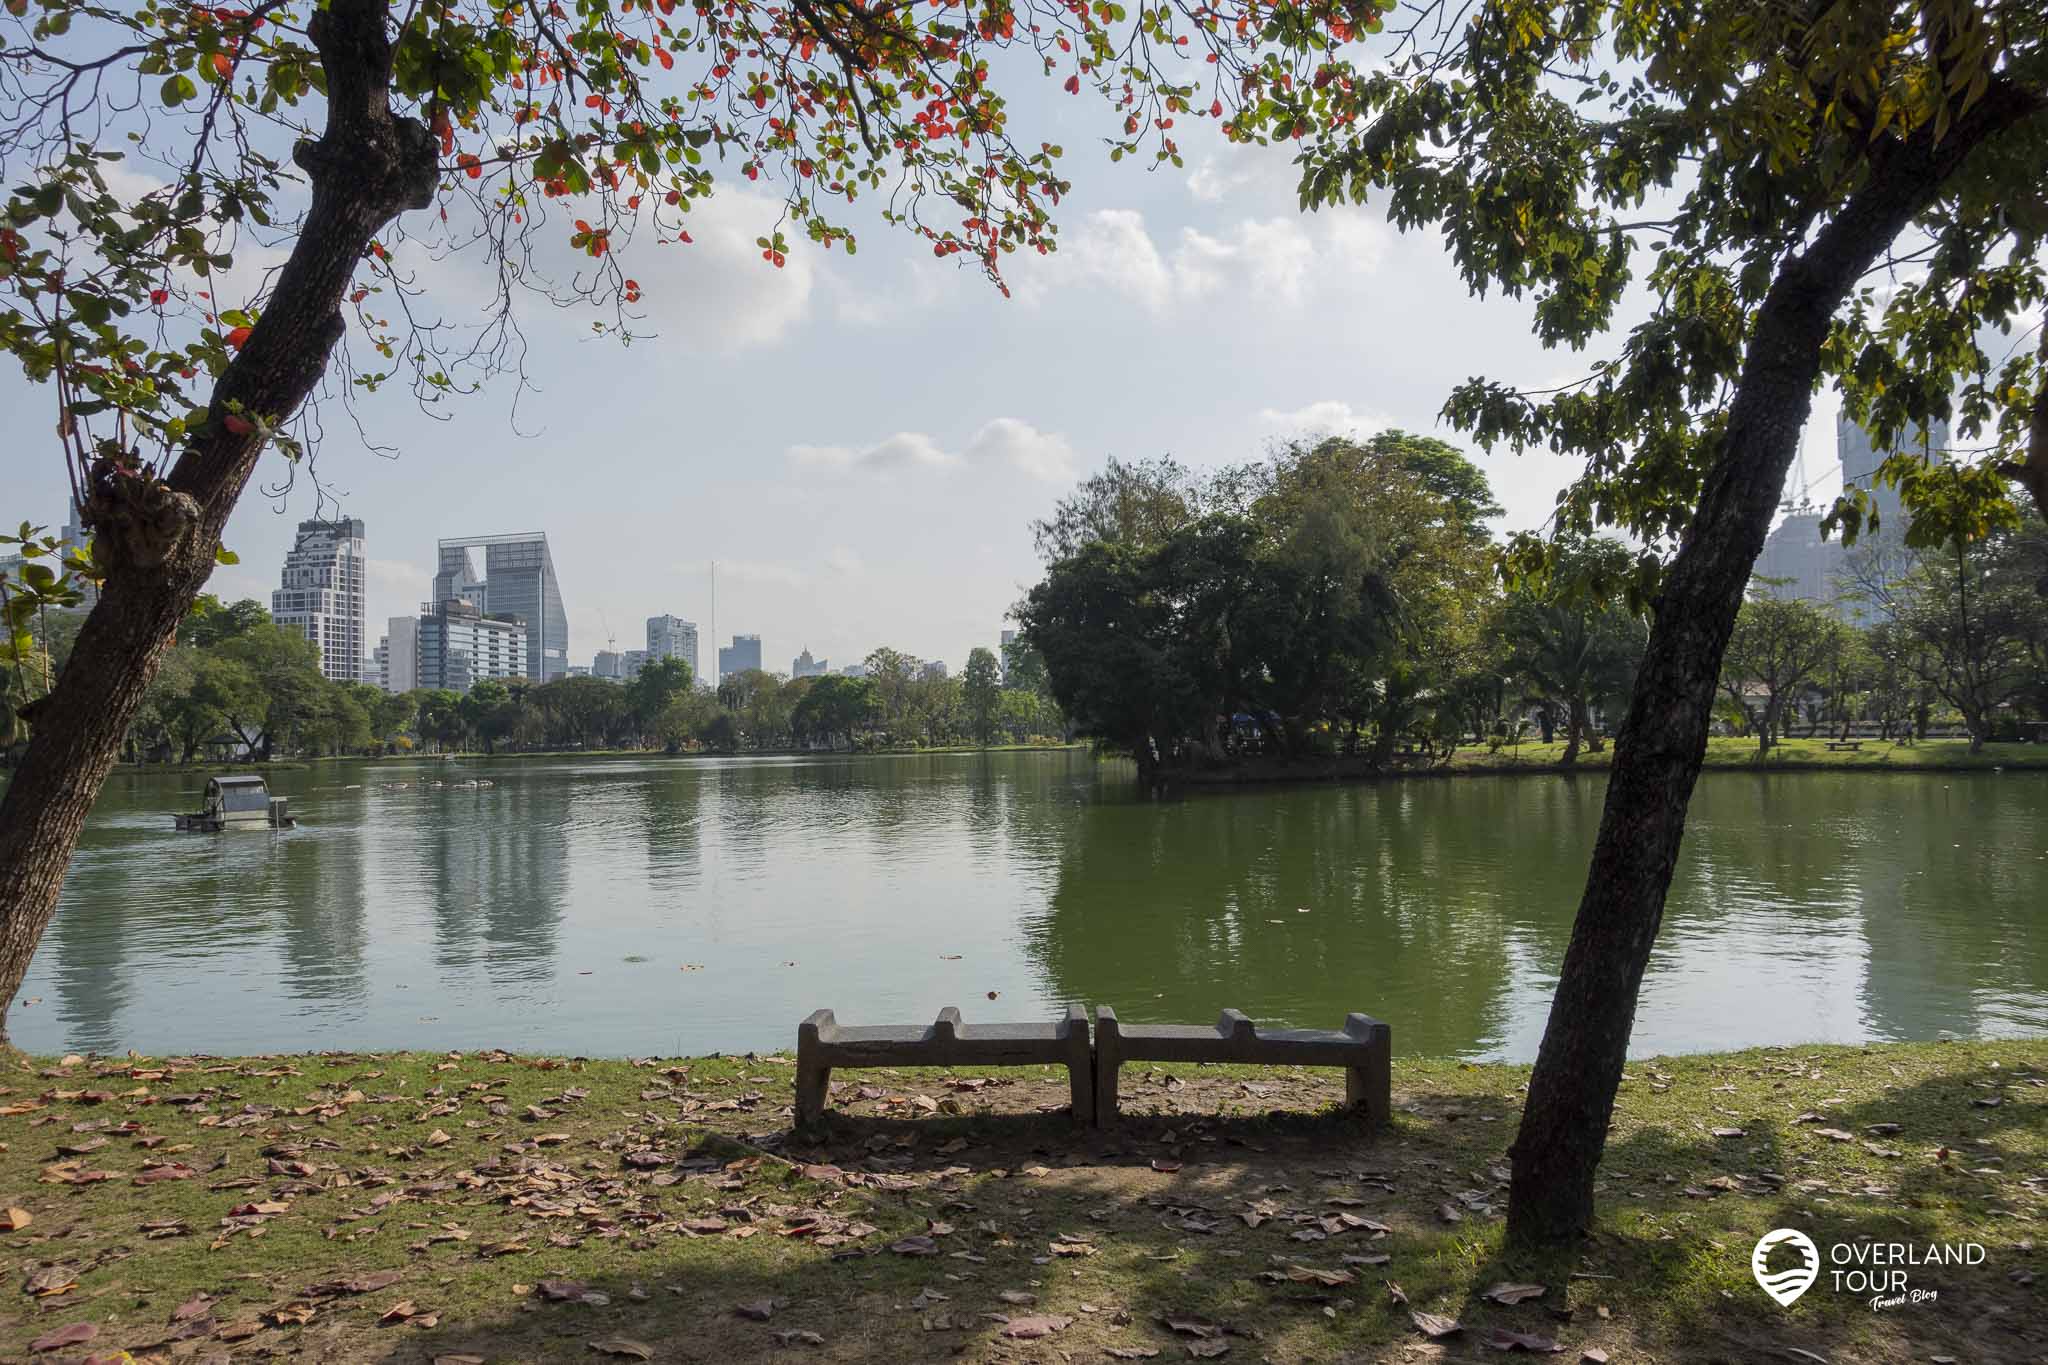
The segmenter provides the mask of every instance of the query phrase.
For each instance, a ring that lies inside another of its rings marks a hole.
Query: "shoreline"
[[[1361,756],[1301,760],[1256,760],[1242,765],[1162,770],[1160,776],[1170,787],[1211,788],[1340,782],[1367,783],[1417,778],[1606,775],[1613,755],[1611,741],[1600,753],[1582,752],[1575,766],[1556,762],[1564,741],[1528,743],[1496,752],[1475,745],[1458,749],[1448,762],[1413,762],[1380,769]],[[1911,742],[1864,739],[1858,751],[1830,752],[1823,737],[1784,739],[1759,761],[1752,738],[1711,738],[1702,768],[1707,772],[1795,773],[1807,772],[1906,773],[2048,771],[2048,743],[1992,742],[1978,755],[1969,754],[1966,740],[1942,738]],[[1091,752],[1090,742],[1052,744],[969,745],[839,751],[784,749],[723,753],[707,751],[671,753],[656,749],[616,749],[388,754],[177,764],[115,764],[114,773],[133,775],[305,770],[332,763],[503,763],[521,760],[695,760],[903,757],[940,755]],[[1100,761],[1132,766],[1129,758],[1104,753]]]
[[[1782,740],[1759,760],[1753,739],[1710,738],[1702,773],[1993,773],[2009,771],[2048,771],[2048,743],[1988,743],[1980,754],[1969,754],[1966,740],[1932,739],[1911,743],[1863,739],[1861,750],[1830,752],[1824,738]],[[1362,757],[1252,762],[1242,766],[1162,770],[1159,777],[1170,787],[1221,789],[1285,784],[1368,783],[1414,779],[1590,775],[1605,777],[1612,761],[1612,742],[1599,753],[1582,752],[1576,764],[1569,767],[1547,756],[1563,752],[1562,740],[1547,744],[1523,744],[1519,754],[1476,747],[1458,749],[1448,761],[1418,762],[1381,769]]]

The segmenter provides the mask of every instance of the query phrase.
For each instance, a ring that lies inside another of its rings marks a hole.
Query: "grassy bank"
[[[13,1358],[65,1328],[94,1338],[38,1359],[126,1349],[143,1359],[285,1356],[316,1361],[789,1360],[1426,1360],[1497,1359],[1507,1331],[1561,1346],[1563,1361],[2034,1361],[2048,1351],[2041,1221],[2048,1208],[2048,1041],[1765,1050],[1632,1064],[1603,1170],[1600,1232],[1569,1257],[1533,1260],[1501,1256],[1502,1177],[1525,1071],[1509,1067],[1397,1062],[1395,1123],[1375,1138],[1327,1108],[1341,1091],[1331,1074],[1199,1067],[1135,1068],[1124,1077],[1127,1124],[1104,1134],[1072,1131],[1057,1114],[1062,1083],[1041,1071],[845,1073],[831,1138],[801,1142],[785,1134],[791,1070],[786,1058],[586,1063],[488,1054],[83,1061],[9,1071],[0,1104],[0,1239],[20,1290],[0,1298],[0,1354]],[[1879,1312],[1823,1281],[1787,1310],[1751,1282],[1748,1255],[1762,1231],[1798,1227],[1818,1242],[1979,1240],[1986,1263],[1911,1271],[1939,1300]],[[1460,1331],[1432,1341],[1413,1314],[1457,1320]],[[1541,1286],[1512,1305],[1486,1296],[1500,1284]]]
[[[1830,751],[1824,738],[1785,740],[1760,757],[1754,739],[1716,737],[1710,740],[1704,766],[1717,771],[1792,771],[1837,770],[1906,772],[2048,770],[2048,744],[1992,743],[1973,755],[1966,740],[1932,739],[1914,743],[1864,739],[1857,750]],[[1228,785],[1274,781],[1358,780],[1381,777],[1605,771],[1614,756],[1611,743],[1598,752],[1582,750],[1574,769],[1562,766],[1563,740],[1527,743],[1491,751],[1479,746],[1461,748],[1446,762],[1414,757],[1398,760],[1391,770],[1376,769],[1364,758],[1337,758],[1291,762],[1256,762],[1236,767],[1175,774],[1175,780],[1197,785]]]

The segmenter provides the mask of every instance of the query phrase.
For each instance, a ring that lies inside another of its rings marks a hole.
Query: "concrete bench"
[[[815,1011],[799,1025],[795,1111],[798,1129],[816,1128],[829,1104],[830,1075],[835,1068],[986,1066],[1011,1066],[1052,1063],[1066,1066],[1069,1077],[1073,1119],[1081,1124],[1093,1124],[1092,1056],[1086,1011],[1080,1004],[1071,1004],[1062,1019],[1049,1023],[964,1024],[957,1007],[943,1008],[932,1025],[841,1027],[830,1009]]]
[[[1118,1071],[1126,1061],[1196,1062],[1337,1067],[1347,1070],[1346,1105],[1362,1110],[1371,1126],[1383,1124],[1390,1116],[1391,1026],[1359,1013],[1348,1014],[1342,1030],[1261,1029],[1240,1011],[1225,1009],[1214,1027],[1179,1025],[1120,1025],[1111,1006],[1098,1006],[1095,1033],[1095,1114],[1097,1123],[1107,1126],[1118,1117]]]

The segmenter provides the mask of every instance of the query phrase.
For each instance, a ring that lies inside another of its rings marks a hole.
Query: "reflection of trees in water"
[[[1439,781],[1200,794],[1174,804],[1111,800],[1075,808],[1045,915],[1025,925],[1025,948],[1056,997],[1112,1003],[1135,1019],[1206,1019],[1226,1005],[1293,1022],[1334,1025],[1348,1009],[1365,1009],[1391,1019],[1404,1051],[1469,1051],[1502,1034],[1512,990],[1532,960],[1552,965],[1562,954],[1600,792],[1591,782],[1542,779],[1495,782]]]
[[[480,963],[493,981],[531,981],[550,975],[557,952],[557,935],[563,917],[570,842],[567,828],[578,782],[554,779],[542,769],[510,775],[472,803],[467,792],[447,792],[446,809],[427,814],[421,840],[423,883],[431,887],[437,965],[462,969]],[[445,795],[436,791],[422,798],[433,801]]]
[[[1853,876],[1860,894],[1862,931],[1870,947],[1861,1000],[1868,1028],[1878,1037],[1926,1040],[1945,1030],[1964,1035],[2048,1024],[2042,989],[2048,978],[2048,864],[2041,815],[2048,777],[2012,775],[1992,779],[1913,781],[1876,780],[1852,785],[1842,798],[1845,817],[1864,833],[1853,851]],[[2019,1006],[2021,1018],[1994,1003],[1997,996]]]
[[[297,1000],[322,1003],[363,1000],[370,986],[366,976],[365,954],[368,944],[366,830],[360,791],[344,794],[353,800],[327,807],[333,827],[311,832],[314,837],[284,836],[272,865],[278,874],[280,899],[276,912],[284,991]]]
[[[649,888],[670,892],[683,890],[697,882],[702,860],[702,832],[700,826],[704,774],[693,765],[678,763],[653,770],[638,786],[639,799],[635,819],[642,838]]]

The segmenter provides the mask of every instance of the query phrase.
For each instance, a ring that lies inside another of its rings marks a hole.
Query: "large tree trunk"
[[[1507,1233],[1511,1243],[1556,1245],[1576,1238],[1593,1220],[1594,1183],[1625,1059],[1637,1001],[1678,854],[1687,809],[1704,757],[1716,684],[1729,636],[1809,412],[1829,320],[1862,274],[1935,195],[1966,154],[1985,138],[2034,111],[2028,99],[2001,82],[1936,144],[1925,127],[1909,140],[1877,145],[1868,179],[1802,252],[1784,262],[1756,315],[1718,455],[1705,480],[1698,511],[1669,569],[1616,751],[1595,850],[1513,1148]]]
[[[1574,695],[1569,700],[1567,720],[1567,743],[1560,760],[1562,766],[1575,766],[1588,726],[1588,708],[1582,696]]]
[[[32,709],[33,736],[13,782],[0,802],[0,1045],[5,1043],[5,1017],[49,920],[82,825],[117,755],[123,734],[172,643],[176,628],[211,573],[224,526],[261,453],[260,434],[229,432],[224,419],[235,408],[275,425],[296,413],[317,383],[344,328],[340,305],[372,237],[399,212],[431,204],[437,177],[434,139],[425,125],[390,111],[391,52],[383,0],[332,0],[310,22],[327,76],[329,104],[325,135],[297,147],[294,158],[312,181],[312,197],[302,229],[263,314],[215,387],[208,419],[163,481],[135,465],[102,460],[93,475],[84,510],[105,575],[100,600],[86,620],[56,690]]]

